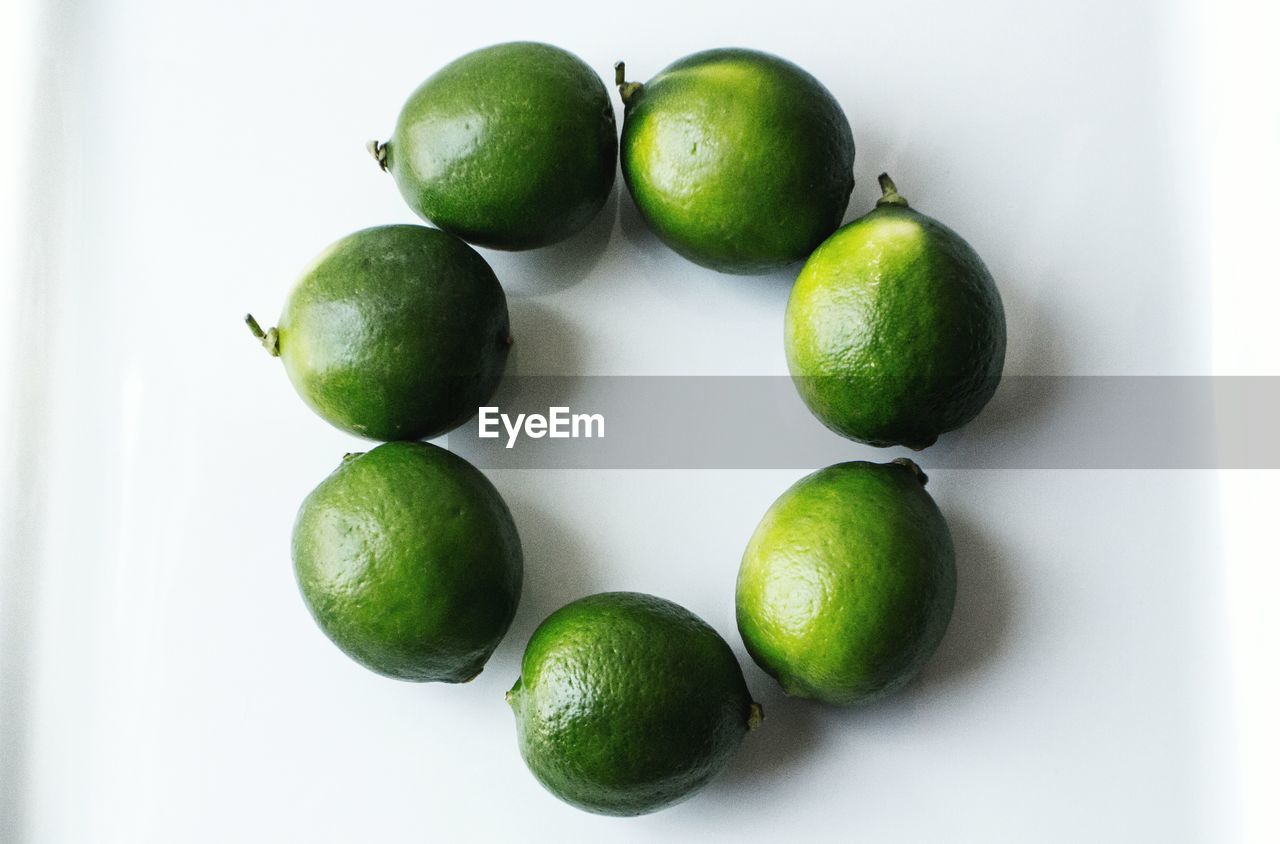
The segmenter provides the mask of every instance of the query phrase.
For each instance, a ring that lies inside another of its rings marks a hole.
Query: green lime
[[[944,518],[924,487],[926,478],[910,460],[887,463],[849,462],[825,468],[798,481],[770,506],[747,546],[738,576],[736,598],[738,627],[750,655],[791,694],[841,705],[863,704],[890,694],[908,681],[933,653],[945,632],[954,604],[956,580],[952,540]]]
[[[687,798],[703,786],[726,764],[748,729],[760,723],[760,707],[752,701],[737,660],[724,640],[701,619],[672,602],[636,592],[601,593],[572,602],[549,616],[533,633],[523,657],[521,675],[507,696],[514,710],[521,753],[536,778],[558,798],[587,811],[611,815],[638,815],[658,810]]]
[[[844,436],[876,446],[901,444],[918,450],[973,419],[992,397],[1000,380],[1006,349],[1006,324],[1001,298],[987,269],[972,248],[955,232],[933,219],[909,208],[887,175],[880,176],[884,194],[873,211],[838,230],[813,253],[798,276],[787,304],[784,341],[790,372],[806,405],[827,427]]]
[[[601,209],[614,183],[617,155],[617,136],[613,108],[602,79],[578,57],[560,48],[541,43],[517,42],[492,46],[469,53],[440,69],[413,92],[401,111],[392,138],[383,145],[372,141],[369,147],[385,169],[389,170],[406,202],[419,216],[470,242],[499,249],[527,249],[555,243],[582,229]]]
[[[617,76],[626,110],[621,143],[622,172],[637,206],[658,237],[690,261],[725,273],[763,274],[803,259],[840,224],[853,186],[854,143],[848,120],[830,92],[810,74],[779,57],[744,49],[716,49],[694,54],[671,64],[646,84],[623,82],[624,65],[619,62]]]
[[[276,328],[263,333],[251,316],[245,318],[270,352],[280,357],[297,392],[321,417],[345,431],[376,440],[413,440],[441,435],[469,419],[492,395],[502,375],[511,341],[505,294],[487,263],[469,246],[444,232],[415,225],[395,225],[364,229],[338,241],[321,254],[293,288]]]
[[[466,682],[478,674],[508,629],[519,601],[523,572],[520,541],[510,513],[497,491],[479,471],[451,452],[426,443],[386,442],[366,453],[350,455],[303,501],[293,529],[292,552],[296,575],[306,605],[325,634],[353,659],[379,674],[411,681]]]

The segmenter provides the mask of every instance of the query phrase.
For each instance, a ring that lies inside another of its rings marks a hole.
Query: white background
[[[762,511],[800,472],[493,472],[526,542],[527,588],[513,629],[483,674],[469,686],[411,685],[378,678],[348,661],[315,629],[295,591],[287,548],[296,504],[356,442],[314,418],[238,322],[246,309],[269,321],[299,270],[322,246],[353,229],[413,218],[361,145],[388,132],[404,96],[432,70],[468,49],[513,38],[547,40],[576,52],[605,76],[619,57],[638,80],[696,49],[734,44],[771,50],[805,65],[845,104],[859,148],[850,217],[871,207],[875,173],[888,169],[912,204],[957,228],[988,261],[1010,314],[1009,374],[1280,374],[1272,323],[1280,304],[1272,258],[1280,115],[1259,57],[1275,45],[1275,13],[1239,0],[1211,16],[1196,3],[791,3],[766,11],[729,3],[376,4],[121,1],[5,6],[3,253],[0,394],[7,412],[0,612],[0,837],[38,841],[415,840],[728,840],[838,837],[870,841],[1218,841],[1275,834],[1274,787],[1275,620],[1265,613],[1277,588],[1263,531],[1274,472],[937,471],[929,485],[957,535],[961,583],[954,626],[922,678],[893,700],[856,712],[789,701],[744,657],[744,670],[768,717],[721,777],[689,803],[644,819],[600,819],[558,804],[524,770],[504,700],[528,633],[554,607],[593,590],[633,588],[678,600],[714,624],[742,655],[732,618],[732,583],[740,551]],[[737,279],[694,268],[653,241],[623,190],[581,237],[539,253],[488,255],[508,290],[517,342],[516,373],[782,374],[781,315],[791,274]],[[1054,425],[1052,398],[1002,415],[1010,425]]]

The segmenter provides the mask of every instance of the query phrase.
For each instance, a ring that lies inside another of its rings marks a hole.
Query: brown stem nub
[[[878,180],[882,191],[882,196],[876,203],[877,207],[888,205],[895,205],[905,207],[908,205],[907,200],[898,193],[896,186],[893,181],[887,173],[881,173]]]
[[[928,478],[918,464],[908,458],[897,458],[890,461],[894,464],[905,467],[913,473],[917,481],[923,486],[927,485]]]
[[[615,84],[618,88],[624,107],[628,105],[634,97],[643,87],[642,83],[630,82],[625,81],[625,61],[619,61],[614,64],[615,74]]]
[[[387,157],[387,144],[375,140],[371,140],[366,143],[366,148],[379,164],[380,168],[384,171],[388,170]]]
[[[272,356],[279,356],[279,337],[277,329],[273,327],[264,332],[252,314],[245,314],[245,322],[254,336]]]

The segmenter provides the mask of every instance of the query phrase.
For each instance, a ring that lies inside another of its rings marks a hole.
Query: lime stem
[[[387,144],[375,140],[371,140],[366,143],[366,148],[379,164],[380,168],[384,171],[388,170],[387,157]]]
[[[888,205],[895,205],[905,207],[908,205],[907,200],[898,193],[896,186],[890,176],[886,173],[881,173],[878,179],[882,192],[882,196],[876,203],[877,207]]]
[[[264,332],[252,314],[246,314],[244,319],[254,337],[258,339],[264,348],[273,356],[279,356],[279,337],[277,329],[273,327]]]
[[[891,461],[894,464],[902,466],[906,468],[912,472],[919,483],[923,486],[927,485],[928,477],[916,463],[908,458],[897,458]]]
[[[618,88],[624,107],[628,105],[634,97],[643,87],[642,83],[629,82],[625,81],[625,61],[619,61],[614,64],[615,74],[615,84]]]
[[[748,730],[754,730],[760,727],[764,718],[764,714],[762,706],[756,702],[751,702],[749,714],[747,721],[747,726]]]
[[[247,325],[252,333],[257,339],[261,340],[265,337],[265,333],[256,320],[251,314],[246,314],[244,318]]]

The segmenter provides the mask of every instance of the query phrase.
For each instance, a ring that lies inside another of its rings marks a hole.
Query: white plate
[[[876,173],[889,169],[914,205],[958,228],[990,264],[1009,310],[1009,374],[1208,374],[1207,133],[1196,95],[1196,21],[1191,4],[1018,2],[826,4],[650,3],[371,4],[123,1],[45,7],[37,52],[35,154],[27,158],[23,270],[7,299],[24,318],[5,383],[15,403],[3,612],[3,831],[33,841],[536,840],[1221,841],[1238,832],[1231,667],[1213,472],[945,470],[929,485],[957,533],[961,580],[956,618],[939,654],[908,691],[871,709],[846,713],[786,699],[744,655],[744,670],[768,717],[723,775],[689,803],[629,821],[589,816],[553,800],[522,766],[503,692],[515,678],[523,642],[544,614],[577,595],[615,587],[653,592],[684,603],[716,626],[742,655],[731,612],[736,558],[761,512],[801,471],[495,471],[491,477],[510,502],[526,544],[528,584],[515,627],[479,680],[462,688],[381,680],[347,660],[315,629],[295,591],[288,536],[297,502],[356,442],[314,418],[238,322],[246,309],[270,320],[300,268],[325,244],[358,227],[413,218],[361,147],[389,130],[403,98],[429,72],[467,49],[513,38],[547,40],[575,51],[605,75],[620,57],[637,79],[696,49],[733,44],[767,49],[799,62],[827,84],[849,111],[859,149],[851,216],[871,206]],[[656,244],[623,192],[586,236],[538,254],[488,254],[510,293],[521,373],[782,374],[780,319],[790,277],[732,278],[697,269]]]

